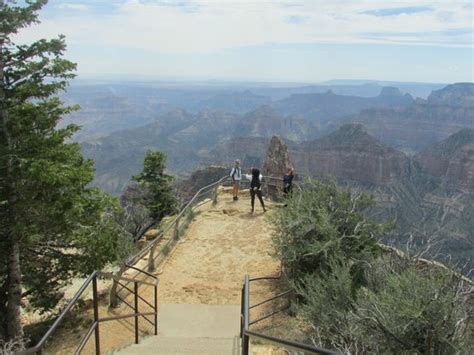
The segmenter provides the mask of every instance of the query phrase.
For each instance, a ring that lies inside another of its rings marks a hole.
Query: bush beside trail
[[[366,218],[365,211],[373,205],[372,197],[359,191],[341,189],[332,181],[321,182],[308,180],[305,189],[287,198],[286,205],[272,217],[275,228],[274,243],[277,255],[282,262],[285,272],[298,295],[293,303],[294,313],[308,324],[307,340],[318,346],[335,349],[344,353],[358,354],[367,353],[416,353],[437,354],[470,353],[474,350],[472,326],[469,315],[472,311],[464,297],[472,285],[468,279],[461,277],[448,268],[435,266],[421,267],[416,257],[407,253],[402,256],[387,253],[378,240],[393,227],[393,222],[377,223]]]

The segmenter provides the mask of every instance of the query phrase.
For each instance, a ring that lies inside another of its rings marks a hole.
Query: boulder
[[[159,234],[159,233],[158,229],[149,229],[144,235],[146,240],[148,240],[155,239]]]

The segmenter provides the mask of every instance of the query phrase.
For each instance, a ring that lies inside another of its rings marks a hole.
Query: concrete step
[[[239,333],[240,315],[240,306],[234,305],[218,305],[196,304],[161,304],[159,310],[159,314],[158,318],[159,324],[159,335],[164,337],[185,338],[232,338]]]
[[[184,354],[229,355],[238,355],[240,352],[240,343],[238,337],[230,338],[185,338],[167,337],[155,336],[144,339],[140,344],[127,347],[119,351],[114,354],[127,355],[158,354]]]
[[[239,329],[240,317],[240,306],[234,305],[181,304],[161,304],[158,312],[159,336],[151,336],[141,340],[140,344],[135,344],[114,352],[114,354],[126,355],[139,354],[202,354],[237,355],[240,351]]]

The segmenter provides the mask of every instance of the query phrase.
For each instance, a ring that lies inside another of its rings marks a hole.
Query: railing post
[[[249,330],[249,276],[245,274],[244,287],[243,297],[244,299],[244,308],[244,315],[242,345],[242,354],[244,355],[248,355],[249,353],[249,337],[246,333],[247,330]]]
[[[148,259],[148,272],[153,272],[155,271],[155,267],[154,256],[156,245],[151,248]]]
[[[155,335],[158,335],[158,300],[157,285],[155,285],[154,288],[154,309],[155,313],[154,318]]]
[[[139,313],[138,306],[138,284],[136,280],[134,283],[134,301],[135,321],[135,344],[138,344],[139,342],[138,323],[138,311]]]
[[[244,318],[244,285],[242,285],[241,294],[241,305],[240,322],[240,338],[242,339],[243,334]]]
[[[97,281],[97,275],[95,275],[92,281],[93,291],[93,305],[94,311],[95,333],[95,345],[96,355],[100,355],[100,342],[99,323],[99,319],[98,302]]]
[[[216,184],[216,185],[213,191],[213,205],[216,205],[218,201],[217,202],[218,198],[218,190],[219,184]]]
[[[176,221],[174,230],[173,237],[174,239],[178,239],[179,237],[179,227],[180,219],[179,217]]]

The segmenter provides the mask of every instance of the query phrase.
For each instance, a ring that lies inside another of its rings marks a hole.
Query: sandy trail
[[[240,305],[241,290],[244,275],[248,273],[253,276],[278,275],[280,268],[279,262],[272,257],[271,228],[268,217],[277,206],[270,201],[266,201],[268,211],[265,215],[257,203],[254,214],[250,214],[250,200],[248,191],[242,191],[239,201],[233,201],[229,190],[221,188],[217,204],[207,203],[196,209],[194,218],[176,246],[163,264],[159,266],[155,274],[159,277],[159,304],[198,304],[221,305]],[[133,319],[101,323],[101,351],[106,352],[133,343]],[[84,332],[77,328],[71,329],[64,329],[53,339],[46,353],[71,353]],[[252,288],[252,301],[257,302],[274,292],[271,285],[265,282]],[[105,298],[99,309],[100,317],[129,313],[131,311],[124,307],[118,310],[109,310]],[[153,298],[153,287],[140,286],[140,295],[151,302]],[[152,326],[140,319],[141,335],[152,334]],[[94,354],[94,342],[92,337],[83,353]],[[147,256],[136,265],[146,270]],[[140,311],[146,311],[146,305],[140,305]],[[86,313],[91,317],[91,312],[87,309]]]
[[[233,201],[230,193],[221,191],[217,206],[205,205],[198,209],[195,219],[190,226],[174,251],[160,270],[160,280],[159,297],[160,303],[213,304],[240,304],[241,289],[244,276],[247,272],[254,276],[275,274],[279,273],[279,264],[272,256],[271,229],[266,216],[258,205],[254,214],[250,214],[250,204],[248,192],[243,191],[239,201]],[[267,206],[270,214],[274,205],[267,201]]]

